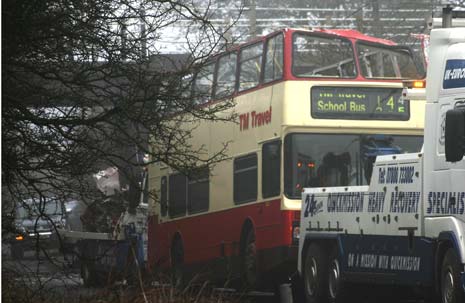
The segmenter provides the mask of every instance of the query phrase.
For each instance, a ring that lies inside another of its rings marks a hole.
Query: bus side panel
[[[159,250],[163,247],[168,247],[165,245],[161,245],[159,238],[156,233],[158,228],[159,228],[158,223],[158,215],[148,215],[148,227],[147,234],[148,232],[147,256],[147,260],[148,270],[152,271],[156,270],[156,266],[160,264],[160,260],[156,257],[164,254]]]
[[[159,224],[156,223],[155,217],[151,217],[149,231],[149,252],[149,262],[153,265],[158,263],[163,267],[170,267],[169,254],[172,240],[175,234],[179,233],[183,242],[184,252],[184,262],[185,266],[196,265],[207,265],[214,261],[223,260],[228,257],[235,257],[240,256],[240,250],[241,232],[244,224],[248,219],[252,222],[255,234],[257,250],[261,270],[267,270],[281,262],[289,256],[288,252],[284,253],[283,249],[290,248],[292,241],[292,224],[297,216],[294,211],[284,211],[280,210],[281,199],[241,206],[235,208],[202,215],[188,217]],[[269,253],[273,255],[279,250],[279,256],[268,257]],[[292,259],[296,260],[296,248]],[[203,269],[209,269],[208,266]]]

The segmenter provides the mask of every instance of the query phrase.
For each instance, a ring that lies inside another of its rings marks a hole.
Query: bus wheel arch
[[[256,234],[253,222],[250,218],[247,218],[244,223],[242,227],[240,241],[240,247],[241,269],[240,274],[243,280],[245,288],[251,288],[255,287],[258,280],[257,270],[258,268],[257,260],[256,239]]]
[[[174,234],[173,239],[171,245],[170,253],[171,267],[171,271],[172,285],[177,288],[182,288],[184,281],[184,246],[183,241],[181,236],[178,232]]]

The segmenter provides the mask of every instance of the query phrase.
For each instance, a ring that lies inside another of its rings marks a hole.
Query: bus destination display
[[[408,120],[410,115],[409,106],[409,101],[402,98],[402,88],[373,88],[316,86],[311,88],[311,114],[313,118],[336,119],[365,120]]]

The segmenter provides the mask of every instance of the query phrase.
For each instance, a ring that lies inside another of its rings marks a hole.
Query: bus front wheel
[[[328,297],[327,293],[328,287],[328,258],[321,246],[316,243],[311,243],[306,251],[303,274],[304,290],[307,303],[321,303],[326,302]]]
[[[459,259],[454,249],[449,248],[446,253],[443,260],[441,272],[441,298],[442,303],[455,303],[464,302],[464,294],[461,288],[460,273],[460,264]]]

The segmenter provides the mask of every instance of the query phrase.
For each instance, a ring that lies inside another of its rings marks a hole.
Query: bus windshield
[[[423,78],[422,71],[419,71],[413,60],[411,53],[406,48],[388,48],[370,45],[359,42],[357,45],[357,51],[360,62],[361,72],[362,76],[366,78],[389,79],[419,79]]]
[[[290,198],[300,199],[303,188],[308,187],[347,186],[364,185],[368,184],[371,177],[373,165],[377,155],[420,152],[423,141],[423,136],[383,135],[371,135],[349,134],[345,135],[296,133],[286,136],[284,148],[285,158],[284,166],[285,194]]]
[[[295,33],[293,43],[293,57],[292,70],[294,75],[298,77],[320,77],[343,78],[354,78],[356,75],[356,70],[354,62],[354,55],[351,43],[349,40],[342,38],[329,38],[312,35],[305,33]]]

